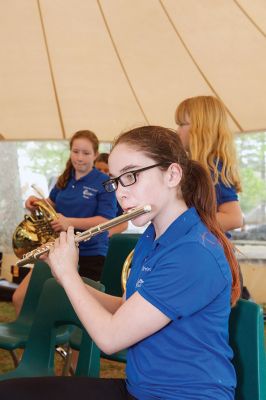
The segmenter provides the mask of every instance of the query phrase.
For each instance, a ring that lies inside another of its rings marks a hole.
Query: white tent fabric
[[[197,95],[215,95],[223,100],[228,110],[231,126],[234,132],[266,130],[266,4],[264,0],[43,0],[1,0],[0,5],[0,132],[8,139],[60,139],[70,137],[77,129],[93,129],[101,140],[110,140],[123,130],[142,124],[158,124],[174,128],[174,112],[177,104],[185,98]]]

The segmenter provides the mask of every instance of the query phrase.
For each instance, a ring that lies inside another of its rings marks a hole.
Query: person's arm
[[[243,223],[243,215],[238,201],[231,201],[229,202],[223,203],[218,206],[218,208],[216,216],[219,223],[224,232],[242,227]]]
[[[98,301],[102,306],[102,307],[106,309],[109,313],[114,314],[121,305],[123,304],[124,300],[124,296],[122,297],[115,296],[104,293],[97,290],[88,285],[85,285],[86,290],[94,297],[94,299]]]
[[[13,294],[12,298],[12,302],[14,306],[17,318],[19,314],[24,301],[25,297],[31,277],[33,269],[31,269],[28,273],[23,279],[18,286]]]
[[[31,211],[32,211],[36,208],[35,203],[38,201],[42,200],[42,199],[35,196],[30,196],[26,199],[25,203],[25,207]],[[53,206],[51,207],[55,207],[55,205],[53,201],[49,198],[45,199]]]
[[[51,222],[51,225],[55,232],[66,231],[70,225],[71,226],[78,230],[86,230],[103,223],[115,217],[116,209],[116,202],[115,193],[109,193],[105,191],[100,183],[100,188],[97,194],[97,206],[94,211],[94,215],[83,218],[71,217],[67,217],[59,213],[57,220]],[[56,195],[57,188],[56,187],[49,193],[52,197]]]
[[[238,199],[238,195],[236,189],[234,185],[229,186],[224,184],[222,180],[220,175],[218,181],[215,187],[216,196],[217,204],[217,219],[221,227],[224,232],[242,227],[243,223],[243,216],[241,208]]]
[[[78,254],[74,241],[73,228],[69,228],[67,233],[62,232],[47,260],[51,268],[53,274],[63,287],[73,306],[79,318],[92,338],[101,350],[108,354],[113,353],[130,346],[158,331],[170,322],[169,318],[141,296],[137,293],[133,294],[129,299],[122,304],[122,300],[118,298],[94,291],[96,290],[86,286],[83,282],[77,271]]]
[[[108,230],[109,234],[109,238],[110,237],[114,234],[120,233],[124,231],[128,228],[128,222],[124,222]]]
[[[79,318],[88,332],[99,348],[107,354],[111,354],[126,348],[151,335],[161,329],[170,322],[169,318],[136,292],[113,313],[106,308],[95,298],[91,292],[86,289],[79,275],[77,274],[73,277],[65,276],[62,280],[62,284],[71,303]]]
[[[69,226],[73,226],[75,229],[86,230],[105,222],[109,220],[108,219],[101,216],[96,216],[85,218],[79,218],[65,217],[65,216],[61,214],[57,214],[59,218],[55,220],[50,223],[52,227],[55,232],[65,231],[67,230]]]
[[[128,226],[128,222],[124,222],[110,229],[109,230],[109,237],[110,237],[115,234],[120,233],[126,230],[127,230]],[[117,203],[117,214],[115,215],[119,216],[123,215],[123,210],[118,202]]]

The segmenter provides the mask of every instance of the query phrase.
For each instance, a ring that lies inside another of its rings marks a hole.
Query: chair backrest
[[[54,375],[54,356],[56,340],[56,331],[59,326],[70,324],[82,328],[82,339],[79,358],[75,374],[79,376],[89,376],[98,377],[100,368],[100,351],[91,339],[83,327],[62,287],[58,285],[54,278],[50,278],[45,283],[42,291],[26,347],[19,365],[16,369],[0,376],[0,380],[22,377],[45,376],[50,376]],[[95,282],[87,278],[83,278],[84,282],[101,291],[104,291],[104,286],[99,282]]]
[[[233,349],[234,353],[233,363],[235,367],[237,376],[237,386],[235,400],[266,400],[266,367],[264,341],[264,330],[263,311],[261,307],[255,303],[246,300],[240,299],[231,312],[229,324],[229,332],[230,344]]]
[[[42,288],[46,280],[52,277],[49,266],[45,262],[38,260],[35,264],[33,268],[32,273],[22,306],[20,313],[18,317],[18,320],[23,323],[24,321],[27,325],[33,320],[38,303]]]
[[[123,234],[114,234],[110,239],[108,251],[105,261],[101,278],[101,282],[104,284],[106,293],[117,296],[122,296],[123,294],[121,283],[121,274],[124,262],[130,251],[134,249],[139,238],[140,234],[121,233]]]

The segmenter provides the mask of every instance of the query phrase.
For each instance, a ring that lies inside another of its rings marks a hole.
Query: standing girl
[[[34,399],[40,394],[45,398],[57,399],[64,388],[64,400],[73,399],[77,392],[86,394],[86,399],[103,399],[116,400],[129,399],[200,400],[204,399],[233,400],[236,382],[235,373],[231,360],[233,355],[228,342],[228,322],[231,306],[237,302],[240,292],[238,267],[231,245],[217,223],[213,184],[206,170],[198,163],[189,159],[174,131],[156,126],[146,126],[134,129],[119,136],[115,143],[109,159],[110,177],[104,184],[107,193],[116,191],[117,198],[123,209],[127,210],[147,204],[151,204],[151,212],[135,218],[134,224],[140,226],[152,221],[137,244],[124,298],[120,298],[101,293],[85,285],[77,272],[78,256],[72,228],[61,234],[47,260],[55,277],[64,289],[80,319],[97,345],[108,354],[127,348],[126,380],[118,379],[96,379],[71,377],[35,378],[6,381],[0,383],[0,392],[4,399],[7,395],[14,400]]]
[[[243,215],[238,200],[238,194],[241,190],[240,180],[237,165],[237,161],[233,135],[228,126],[225,107],[219,99],[211,96],[200,96],[187,99],[180,103],[176,110],[175,119],[178,126],[177,131],[184,146],[188,152],[191,159],[199,161],[211,174],[215,187],[217,203],[217,218],[222,230],[226,231],[242,227],[243,223]]]
[[[59,177],[47,200],[57,211],[58,218],[50,223],[55,232],[66,231],[69,226],[73,226],[76,230],[81,231],[88,229],[115,217],[117,210],[117,202],[113,193],[107,193],[104,189],[102,184],[109,176],[104,174],[94,167],[94,161],[98,154],[98,150],[99,142],[97,136],[92,132],[88,130],[83,130],[75,133],[70,140],[70,157],[66,164],[65,170]],[[102,270],[105,258],[108,248],[108,233],[106,232],[94,237],[88,241],[80,244],[79,259],[79,274],[95,280],[100,280]],[[19,313],[31,275],[29,272],[13,295],[13,301],[17,313]],[[32,210],[36,201],[41,200],[34,196],[30,196],[26,201],[25,205],[28,209]]]

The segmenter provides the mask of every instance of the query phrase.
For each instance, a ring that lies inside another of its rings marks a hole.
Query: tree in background
[[[237,136],[236,141],[242,181],[243,187],[243,191],[240,196],[241,207],[248,223],[250,218],[250,223],[257,223],[261,224],[266,222],[266,132],[259,132],[261,133],[241,134]],[[258,221],[251,221],[255,219]]]

